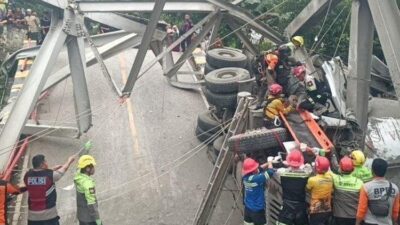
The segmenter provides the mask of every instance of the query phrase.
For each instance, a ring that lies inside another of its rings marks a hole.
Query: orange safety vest
[[[18,188],[17,188],[3,180],[0,180],[0,225],[6,225],[7,221],[7,195],[10,194],[18,194],[19,192]]]

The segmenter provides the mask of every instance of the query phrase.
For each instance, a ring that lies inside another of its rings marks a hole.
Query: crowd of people
[[[245,207],[244,220],[244,225],[263,225],[267,223],[265,210],[266,206],[264,192],[270,179],[274,176],[280,182],[282,190],[282,205],[276,225],[362,225],[389,225],[398,224],[400,203],[398,186],[384,178],[389,164],[379,157],[373,160],[371,170],[364,166],[365,157],[362,151],[358,150],[353,151],[349,156],[344,156],[340,161],[340,170],[335,174],[330,168],[330,161],[324,156],[317,156],[313,164],[305,163],[303,154],[300,150],[294,149],[289,153],[284,162],[287,166],[277,169],[272,168],[277,158],[269,157],[268,162],[262,165],[250,158],[245,159],[242,171],[244,188],[245,186],[244,203]]]
[[[39,17],[37,12],[30,9],[16,8],[11,5],[5,5],[1,11],[0,9],[0,35],[5,35],[15,30],[22,30],[26,31],[26,37],[28,40],[35,41],[39,44],[41,44],[49,31],[51,19],[49,12],[46,11]]]
[[[59,217],[56,206],[57,202],[57,196],[55,183],[61,179],[74,161],[76,156],[71,156],[64,164],[50,168],[44,155],[39,154],[32,157],[32,164],[33,168],[28,171],[24,176],[25,187],[20,187],[11,184],[3,180],[0,180],[0,202],[3,201],[0,205],[0,225],[4,225],[8,224],[7,219],[7,200],[9,194],[16,195],[24,192],[28,192],[28,225],[59,225]],[[74,178],[74,182],[76,189],[77,217],[80,225],[102,225],[99,213],[96,195],[95,181],[92,177],[95,171],[96,161],[91,155],[82,155],[79,159],[77,165],[77,171]]]

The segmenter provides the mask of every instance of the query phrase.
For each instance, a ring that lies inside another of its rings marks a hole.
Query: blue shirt
[[[256,212],[265,209],[265,197],[264,193],[266,184],[268,179],[273,175],[273,170],[269,170],[263,171],[260,169],[261,172],[257,174],[250,174],[243,177],[243,182],[245,189],[245,197],[244,201],[245,207],[252,211]]]

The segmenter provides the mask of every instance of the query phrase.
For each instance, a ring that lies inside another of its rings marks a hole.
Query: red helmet
[[[296,168],[298,168],[304,164],[304,158],[302,152],[298,150],[292,150],[288,155],[286,159],[287,162],[289,166]]]
[[[344,156],[340,161],[340,170],[343,172],[347,173],[351,173],[354,169],[353,162],[352,164],[352,159],[350,157],[346,156]]]
[[[319,155],[315,161],[315,165],[317,173],[319,173],[319,174],[327,172],[329,170],[330,164],[329,160],[326,157],[320,156]]]
[[[273,95],[277,95],[281,94],[283,89],[281,85],[277,84],[272,84],[269,88],[269,93]]]
[[[258,169],[259,165],[259,163],[254,160],[250,158],[246,158],[244,161],[242,170],[242,174],[243,176],[253,172],[257,169]]]
[[[301,65],[302,66],[298,66],[294,68],[292,72],[294,73],[292,74],[296,77],[299,77],[301,74],[306,72],[306,70],[305,66]]]

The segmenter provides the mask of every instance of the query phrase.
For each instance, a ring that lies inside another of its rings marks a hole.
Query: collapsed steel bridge
[[[283,35],[260,21],[254,19],[254,16],[238,6],[241,0],[231,2],[220,0],[185,0],[169,1],[165,0],[147,1],[107,1],[47,0],[38,1],[52,8],[52,16],[51,29],[37,54],[30,73],[17,99],[8,106],[9,112],[1,121],[0,146],[1,151],[9,154],[0,154],[0,164],[4,172],[11,159],[11,150],[16,147],[22,131],[27,125],[28,118],[41,94],[70,76],[73,82],[73,91],[75,103],[78,136],[88,131],[92,125],[91,105],[85,75],[86,67],[99,63],[112,91],[121,98],[129,97],[138,78],[154,65],[159,62],[164,70],[164,75],[171,85],[181,88],[194,88],[202,83],[183,83],[178,81],[177,76],[178,70],[189,57],[197,45],[211,32],[210,43],[215,42],[221,23],[227,22],[241,41],[248,54],[257,55],[257,51],[247,36],[239,28],[247,26],[255,30],[273,43],[280,44],[294,35],[305,32],[324,17],[329,9],[337,5],[340,0],[312,0],[287,27]],[[346,98],[347,109],[365,132],[367,124],[367,113],[369,90],[371,83],[371,65],[374,30],[377,31],[388,66],[396,97],[400,99],[400,24],[400,12],[395,0],[380,1],[370,0],[353,0],[352,4],[349,58],[349,73]],[[209,13],[190,30],[168,47],[165,40],[166,33],[156,27],[162,12],[204,12]],[[116,85],[103,61],[128,48],[139,48],[126,84],[121,88]],[[83,21],[85,17],[120,30],[118,31],[94,37],[90,37]],[[199,28],[203,28],[196,38],[175,63],[172,57],[171,50]],[[64,46],[67,46],[69,65],[51,75],[52,68],[58,55]],[[145,24],[132,20],[120,14],[126,12],[151,12],[151,19]],[[295,53],[306,62],[312,72],[313,66],[304,48]],[[210,217],[209,213],[198,214],[195,224],[206,224]],[[157,56],[150,64],[143,65],[144,58],[149,49]],[[92,53],[85,55],[85,46],[90,46]],[[19,52],[29,52],[33,49],[26,49]],[[217,202],[213,199],[210,204],[214,206]],[[36,132],[44,128],[37,127]],[[29,124],[30,128],[35,125]],[[203,201],[202,206],[206,205]]]

